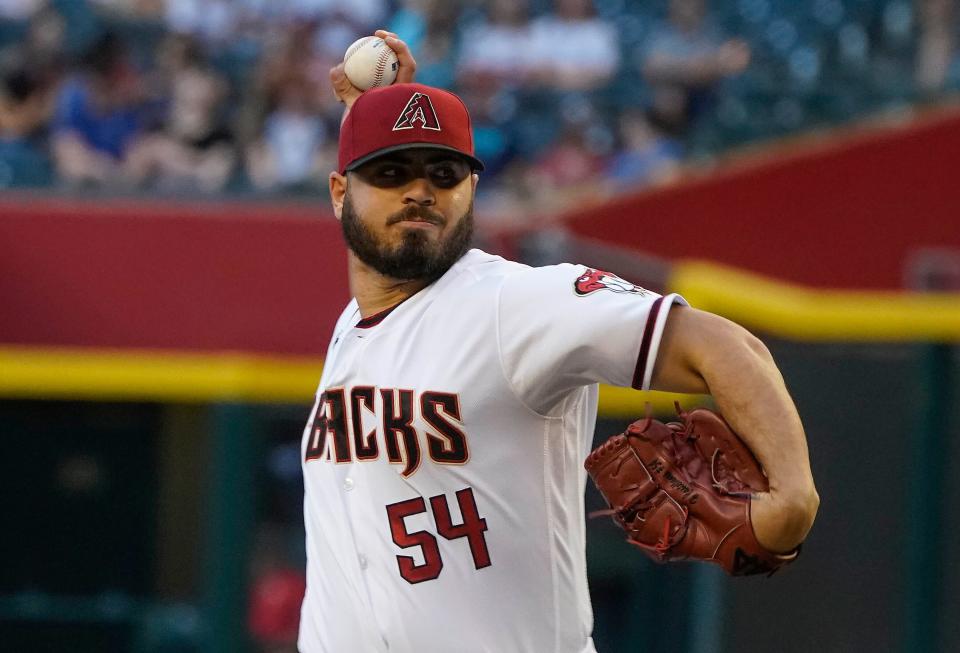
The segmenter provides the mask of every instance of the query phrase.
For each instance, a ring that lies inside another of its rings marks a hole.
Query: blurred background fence
[[[654,290],[682,292],[695,306],[730,316],[763,337],[779,362],[806,425],[823,507],[800,562],[774,579],[730,579],[694,566],[659,567],[637,554],[607,520],[589,521],[588,555],[598,650],[701,653],[731,651],[960,651],[959,482],[949,469],[960,457],[957,342],[960,338],[960,112],[953,94],[960,84],[955,0],[701,0],[361,1],[338,5],[320,0],[0,0],[0,525],[0,652],[182,652],[293,651],[304,568],[299,442],[333,322],[348,297],[344,249],[325,197],[340,109],[325,86],[325,72],[354,38],[386,23],[415,47],[422,81],[458,89],[474,114],[479,154],[488,164],[476,205],[480,246],[535,264],[569,260],[606,268]],[[650,402],[666,418],[676,398],[688,406],[708,399],[603,388],[597,441],[619,431]]]

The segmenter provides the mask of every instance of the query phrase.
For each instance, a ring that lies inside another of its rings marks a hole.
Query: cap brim
[[[415,149],[431,149],[447,151],[454,153],[462,157],[468,161],[474,171],[483,171],[484,167],[483,163],[476,157],[449,146],[438,144],[425,142],[423,143],[409,143],[396,145],[383,148],[359,158],[353,161],[345,167],[344,172],[351,171],[377,158],[393,152]]]

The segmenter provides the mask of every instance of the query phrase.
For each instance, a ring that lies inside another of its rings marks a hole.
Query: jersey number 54
[[[393,541],[399,548],[421,547],[424,560],[423,564],[417,564],[412,556],[397,555],[397,559],[400,575],[411,584],[436,579],[442,571],[443,563],[436,537],[426,530],[407,532],[403,518],[426,512],[426,503],[422,497],[411,499],[386,506]],[[491,562],[484,534],[487,529],[486,520],[479,516],[472,488],[467,487],[455,493],[463,521],[459,524],[453,524],[446,495],[432,496],[429,501],[439,535],[448,540],[467,538],[476,570],[490,566]]]

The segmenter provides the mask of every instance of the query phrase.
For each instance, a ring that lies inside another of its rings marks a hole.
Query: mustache
[[[387,225],[391,225],[406,220],[418,220],[427,222],[437,225],[443,225],[446,221],[442,215],[422,206],[408,206],[403,210],[393,214],[387,219]]]

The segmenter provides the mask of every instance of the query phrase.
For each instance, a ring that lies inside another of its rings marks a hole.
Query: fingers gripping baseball
[[[414,80],[416,68],[416,62],[407,44],[398,37],[395,33],[384,30],[377,30],[374,35],[385,41],[386,45],[396,53],[398,66],[395,83],[408,83]],[[352,83],[345,70],[345,63],[341,62],[330,70],[330,80],[334,93],[338,100],[345,104],[348,110],[362,93],[363,90]]]
[[[394,33],[383,30],[376,30],[375,35],[384,39],[388,46],[398,55],[399,66],[395,83],[413,83],[416,70],[416,62],[407,44]]]

